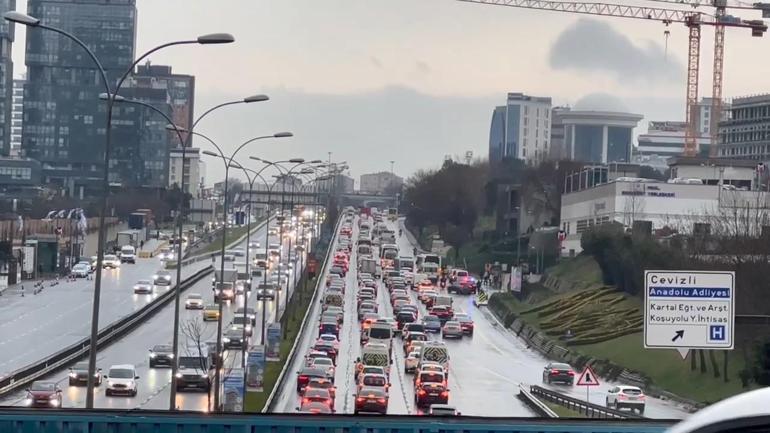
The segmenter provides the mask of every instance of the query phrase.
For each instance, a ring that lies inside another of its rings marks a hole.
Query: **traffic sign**
[[[581,374],[576,384],[580,386],[600,386],[597,375],[593,371],[590,366],[586,365],[586,367]]]
[[[729,271],[645,271],[645,303],[644,348],[676,348],[684,359],[690,349],[721,349],[734,349],[735,296],[735,272]]]

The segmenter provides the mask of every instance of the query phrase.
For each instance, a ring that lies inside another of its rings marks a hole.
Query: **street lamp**
[[[182,260],[183,252],[182,245],[184,214],[184,199],[179,202],[177,221],[177,255],[176,284],[174,290],[174,296],[175,306],[174,313],[172,350],[174,359],[179,359],[178,338],[180,305],[180,286],[182,278]],[[190,139],[190,131],[174,124],[172,119],[162,111],[150,104],[138,100],[128,99],[119,95],[112,95],[114,102],[136,104],[150,109],[162,115],[168,123],[165,128],[175,131],[180,141],[180,147],[182,151],[182,177],[180,183],[180,189],[184,195],[186,189],[184,171],[184,167],[186,160],[186,152]],[[206,111],[193,122],[192,129],[205,117],[216,109],[235,104],[265,101],[269,99],[266,95],[254,95],[245,98],[220,104]],[[172,381],[169,396],[169,410],[176,410],[176,383],[178,367],[176,360],[172,365]],[[110,95],[103,93],[98,96],[103,100],[109,100]],[[182,138],[182,131],[188,131],[187,141]]]
[[[224,258],[227,239],[227,221],[228,197],[229,169],[239,151],[249,144],[261,139],[290,137],[294,135],[287,133],[280,133],[264,136],[259,136],[243,142],[228,158],[224,153],[220,147],[212,140],[208,137],[200,133],[192,132],[192,134],[205,138],[210,143],[217,149],[218,153],[212,152],[207,150],[202,152],[204,155],[222,158],[225,168],[225,183],[224,188],[223,211],[225,219],[225,223],[222,238],[220,258],[220,288],[223,282],[221,279],[224,274]],[[218,358],[222,350],[222,332],[223,304],[221,298],[219,301],[219,315],[217,323],[217,335],[216,352]],[[218,367],[215,372],[215,399],[214,406],[218,411],[219,405],[219,388],[221,376],[221,368]],[[248,231],[252,230],[250,226],[246,230]],[[217,282],[215,280],[215,291]]]
[[[102,64],[90,48],[76,36],[62,29],[42,24],[38,18],[15,11],[9,11],[4,14],[4,18],[8,21],[34,28],[52,31],[68,38],[81,47],[91,59],[99,71],[104,86],[109,97],[106,101],[107,108],[104,155],[103,159],[102,192],[99,220],[96,272],[95,276],[89,348],[89,372],[87,382],[86,409],[93,409],[94,391],[94,381],[96,369],[96,357],[99,323],[99,315],[103,259],[106,233],[105,221],[108,205],[109,181],[109,166],[111,154],[111,138],[112,108],[115,102],[115,97],[125,81],[134,70],[135,66],[148,56],[157,51],[170,46],[190,44],[222,44],[234,42],[234,36],[224,33],[204,35],[192,40],[183,40],[166,43],[151,49],[138,57],[122,75],[113,90]]]

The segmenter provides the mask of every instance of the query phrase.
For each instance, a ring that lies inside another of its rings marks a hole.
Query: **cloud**
[[[549,63],[554,70],[571,70],[606,73],[612,76],[620,82],[634,81],[651,83],[656,82],[677,83],[684,82],[685,77],[683,65],[669,54],[667,58],[661,45],[651,42],[643,46],[636,45],[625,35],[615,30],[608,24],[602,21],[583,18],[562,32],[550,48]]]

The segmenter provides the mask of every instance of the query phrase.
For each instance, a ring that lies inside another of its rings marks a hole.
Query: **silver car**
[[[463,333],[462,328],[460,322],[456,321],[447,321],[444,325],[442,329],[442,334],[443,338],[463,338]]]

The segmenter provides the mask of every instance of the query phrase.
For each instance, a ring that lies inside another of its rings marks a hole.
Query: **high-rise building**
[[[506,106],[496,107],[493,113],[490,131],[489,152],[491,161],[500,160],[504,158],[514,158],[530,161],[541,161],[547,158],[549,154],[551,119],[551,98],[530,96],[520,93],[508,93]]]
[[[21,156],[22,135],[23,113],[23,108],[24,86],[26,82],[26,79],[13,79],[11,121],[11,129],[10,142],[11,146],[10,151],[10,156],[17,157]]]
[[[555,160],[568,159],[569,157],[565,143],[565,127],[563,123],[563,114],[570,111],[570,107],[554,107],[551,112],[551,140],[549,157]]]
[[[403,184],[403,178],[400,177],[390,172],[384,171],[383,172],[364,174],[360,176],[359,191],[369,193],[384,193],[399,189]]]
[[[630,163],[633,145],[633,131],[643,116],[636,114],[611,111],[577,110],[570,110],[561,114],[561,120],[564,126],[564,145],[569,159],[585,162],[599,163],[622,162]]]
[[[717,156],[722,157],[740,159],[751,159],[765,161],[770,160],[770,94],[764,94],[733,99],[730,109],[729,119],[719,123],[719,143],[717,151]]]
[[[3,19],[0,25],[0,156],[8,156],[11,152],[11,132],[13,87],[13,64],[11,55],[12,51],[12,43],[14,39],[15,24]],[[0,0],[0,15],[16,9],[16,0]]]
[[[183,159],[182,147],[175,147],[171,149],[169,156],[169,174],[168,183],[171,187],[175,186],[179,188],[184,177],[185,190],[195,198],[199,197],[201,185],[203,180],[200,153],[200,149],[185,147],[184,160]]]
[[[98,194],[101,190],[105,144],[106,104],[97,97],[105,91],[101,76],[88,55],[72,41],[53,32],[29,31],[27,37],[25,61],[28,75],[25,90],[22,143],[22,150],[26,156],[39,160],[43,165],[43,182],[58,186],[62,192],[79,197]],[[110,83],[114,85],[118,78],[133,62],[135,50],[136,7],[135,0],[28,0],[28,13],[73,34],[88,45],[103,65]],[[113,157],[109,163],[113,168],[123,163]],[[120,147],[115,140],[113,149]]]
[[[133,104],[116,104],[113,108],[113,118],[112,135],[113,149],[111,157],[109,178],[112,185],[130,187],[167,188],[169,184],[169,151],[178,145],[178,138],[169,134],[166,128],[168,121],[156,112]],[[170,117],[172,113],[169,95],[165,89],[127,87],[121,90],[119,95],[152,105]]]

